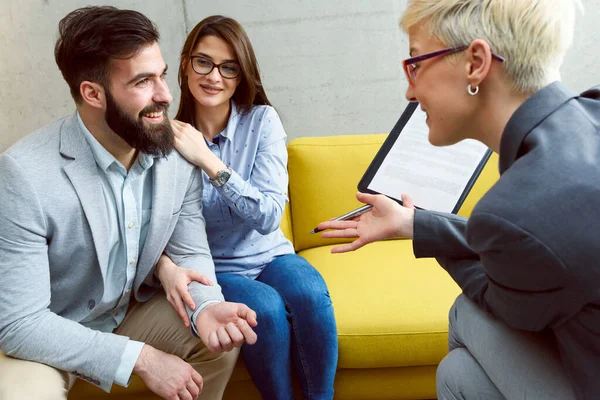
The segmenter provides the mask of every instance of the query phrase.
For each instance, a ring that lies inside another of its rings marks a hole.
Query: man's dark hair
[[[139,12],[131,10],[120,10],[111,6],[91,6],[74,10],[62,19],[59,24],[59,35],[55,48],[55,56],[56,62],[70,88],[71,93],[77,104],[82,100],[79,87],[81,83],[86,80],[99,83],[108,89],[110,65],[111,59],[128,59],[134,56],[145,47],[159,41],[159,34],[157,28],[149,19]]]

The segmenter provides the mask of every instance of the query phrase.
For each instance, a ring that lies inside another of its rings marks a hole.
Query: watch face
[[[222,181],[222,184],[225,184],[228,180],[231,175],[228,169],[224,170],[219,172],[219,180]]]
[[[218,172],[213,184],[219,187],[224,185],[229,179],[231,175],[231,170],[228,168],[226,169]]]

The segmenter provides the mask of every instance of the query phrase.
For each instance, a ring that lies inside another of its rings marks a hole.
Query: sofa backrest
[[[361,205],[355,197],[359,181],[386,138],[388,134],[370,134],[364,135],[313,137],[298,138],[291,141],[288,146],[289,196],[290,200],[281,225],[286,235],[294,244],[296,251],[324,245],[330,245],[351,241],[342,239],[322,239],[320,234],[311,235],[307,234],[320,222],[341,215]],[[498,178],[498,158],[493,154],[459,212],[460,215],[468,216],[476,203]]]

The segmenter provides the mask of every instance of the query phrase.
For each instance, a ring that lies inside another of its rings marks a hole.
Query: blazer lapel
[[[147,235],[140,257],[138,265],[138,272],[136,278],[136,284],[140,285],[148,273],[154,266],[163,251],[166,244],[166,237],[173,213],[173,208],[177,176],[176,169],[177,165],[175,156],[170,156],[174,158],[171,162],[166,158],[155,158],[153,167],[152,212]]]
[[[71,182],[78,196],[92,234],[92,238],[103,278],[105,278],[106,270],[108,263],[108,228],[106,220],[107,212],[103,199],[101,180],[95,160],[87,142],[84,138],[76,114],[66,120],[61,130],[60,154],[73,160],[62,168]]]

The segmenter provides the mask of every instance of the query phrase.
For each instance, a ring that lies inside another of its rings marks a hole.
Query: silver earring
[[[472,88],[472,85],[470,84],[468,84],[467,89],[468,94],[472,96],[475,96],[479,91],[479,86],[476,87],[474,91]]]

